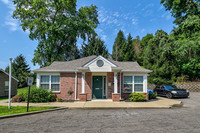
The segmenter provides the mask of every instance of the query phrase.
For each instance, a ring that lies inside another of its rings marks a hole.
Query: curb
[[[48,112],[60,110],[69,109],[68,107],[57,107],[59,108],[45,110],[37,111],[32,112],[22,113],[11,115],[0,116],[0,119],[3,119],[10,118],[23,116],[35,114]]]
[[[84,110],[91,109],[170,109],[171,107],[172,106],[168,106],[166,107],[69,107],[69,109],[86,109]]]

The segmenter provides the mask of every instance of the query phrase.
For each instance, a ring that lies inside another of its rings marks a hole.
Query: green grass
[[[0,97],[0,101],[3,100],[7,100],[9,98],[7,97]]]
[[[21,88],[17,89],[17,95],[24,93],[29,90],[27,89],[30,87],[23,87],[25,88]],[[31,88],[35,88],[36,86],[36,84],[35,84],[31,86]]]
[[[8,106],[0,106],[0,116],[9,115],[22,113],[26,113],[26,108],[27,110],[26,106],[12,106],[11,109],[8,109]],[[29,107],[29,112],[38,111],[42,110],[46,110],[55,108],[57,107]]]

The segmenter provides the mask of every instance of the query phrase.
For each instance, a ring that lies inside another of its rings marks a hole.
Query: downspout
[[[120,101],[121,99],[121,70],[120,72]]]
[[[75,100],[77,100],[77,72],[75,72]]]

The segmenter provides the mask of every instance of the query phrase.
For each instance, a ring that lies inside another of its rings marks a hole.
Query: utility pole
[[[11,76],[11,72],[12,68],[11,70],[12,64],[12,58],[10,56],[10,61],[9,74],[9,104],[8,109],[12,108],[11,107],[11,78],[12,80]]]

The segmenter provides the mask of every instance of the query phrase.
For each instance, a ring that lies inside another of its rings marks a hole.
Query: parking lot
[[[162,109],[109,109],[105,110],[101,109],[92,110],[70,109],[38,114],[20,117],[5,119],[0,120],[0,132],[4,133],[7,132],[52,132],[75,133],[93,133],[106,132],[119,133],[126,132],[135,133],[139,132],[143,133],[148,132],[148,133],[153,132],[157,133],[159,132],[163,133],[168,132],[172,133],[176,132],[185,133],[200,133],[200,93],[191,93],[190,98],[186,99],[176,99],[183,101],[184,105],[182,108]]]

